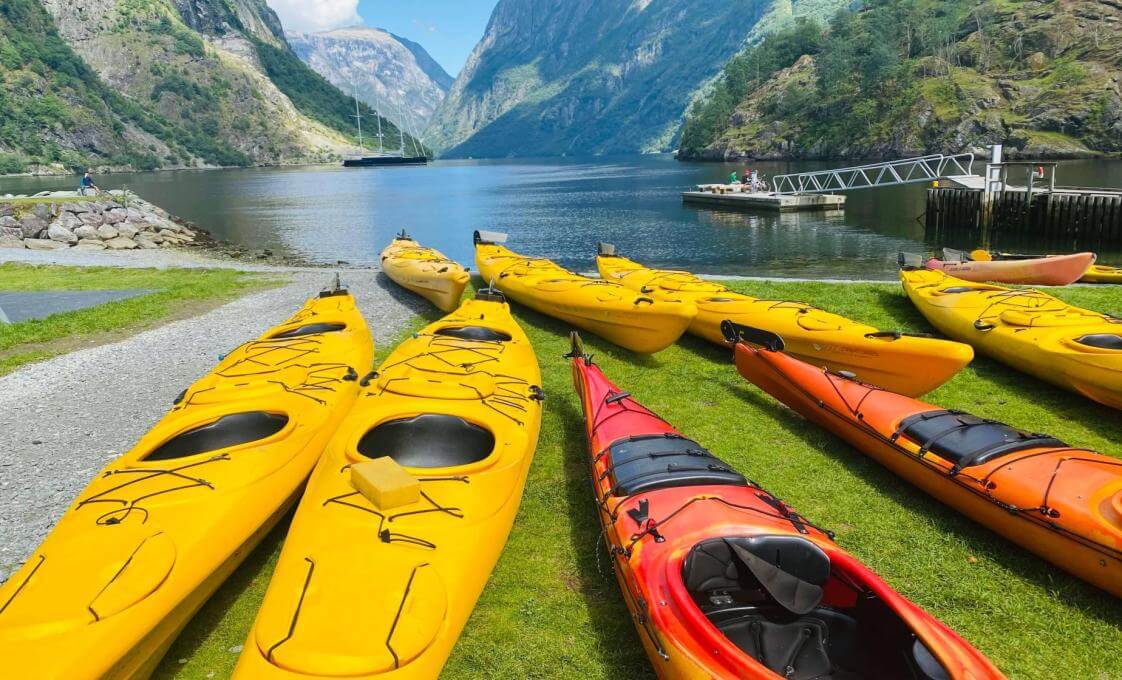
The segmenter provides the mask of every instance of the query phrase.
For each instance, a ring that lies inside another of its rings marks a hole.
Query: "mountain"
[[[858,12],[841,12],[824,28],[806,22],[776,34],[731,61],[709,96],[693,107],[683,133],[679,159],[887,158],[982,149],[989,144],[1004,143],[1008,156],[1030,158],[1083,156],[1122,152],[1122,3],[1117,0],[942,0],[866,0]]]
[[[420,45],[381,29],[362,27],[353,27],[310,34],[288,34],[287,39],[294,52],[309,66],[345,92],[350,93],[354,85],[360,99],[394,120],[405,123],[406,129],[423,129],[454,80]]]
[[[425,137],[445,156],[506,156],[654,152],[672,149],[684,113],[694,94],[741,48],[791,20],[793,14],[832,12],[847,0],[596,0],[499,0],[485,32],[431,123]]]
[[[86,166],[130,169],[295,163],[332,160],[354,149],[353,104],[349,98],[301,62],[287,46],[279,20],[262,0],[88,0],[77,4],[66,0],[4,0],[0,5],[0,163],[0,171],[19,171],[31,165],[58,172]],[[397,130],[387,122],[395,140]]]

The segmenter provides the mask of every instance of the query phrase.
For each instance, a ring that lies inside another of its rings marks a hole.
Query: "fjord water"
[[[769,177],[777,173],[835,167],[842,163],[742,163],[737,165],[680,163],[668,156],[482,161],[438,161],[426,167],[368,168],[314,167],[181,171],[103,175],[96,178],[103,189],[127,187],[168,210],[248,249],[269,249],[321,263],[375,264],[381,249],[401,229],[467,265],[472,262],[471,232],[475,229],[508,232],[512,250],[552,258],[574,271],[593,271],[596,242],[613,242],[621,253],[648,264],[722,275],[868,279],[892,279],[898,251],[920,252],[943,246],[968,249],[978,246],[973,234],[944,235],[945,243],[923,232],[924,184],[850,192],[845,212],[783,214],[734,212],[683,205],[679,193],[698,183],[724,181],[732,170],[757,169]],[[1062,164],[1057,175],[1062,185],[1122,187],[1122,161],[1070,161]],[[1043,243],[1028,237],[1007,239],[992,246],[1023,251],[1060,252],[1084,247],[1100,252],[1100,262],[1122,263],[1122,245]],[[0,178],[0,194],[71,188],[76,178]]]

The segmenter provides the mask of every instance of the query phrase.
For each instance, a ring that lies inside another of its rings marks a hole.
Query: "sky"
[[[287,31],[312,32],[362,24],[382,28],[421,44],[453,77],[459,72],[473,48],[482,36],[497,0],[266,0],[277,13]]]

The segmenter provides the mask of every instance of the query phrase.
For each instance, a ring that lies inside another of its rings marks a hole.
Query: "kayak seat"
[[[953,464],[956,470],[972,466],[981,465],[1004,456],[1028,449],[1047,447],[1068,447],[1065,443],[1047,435],[1030,433],[1007,425],[958,411],[944,410],[935,410],[910,416],[902,420],[893,439],[903,435],[920,446],[922,452],[930,452]]]
[[[461,327],[447,327],[436,330],[435,335],[454,337],[459,339],[492,342],[506,342],[512,339],[510,335],[489,328],[478,326],[465,326]]]
[[[288,422],[287,415],[262,412],[247,412],[224,416],[211,423],[185,431],[166,441],[145,456],[143,460],[154,461],[178,459],[240,445],[267,438],[282,430]]]
[[[1082,336],[1076,339],[1076,342],[1087,346],[1101,349],[1116,350],[1122,350],[1122,335],[1105,333],[1099,334],[1091,334]]]
[[[271,336],[271,339],[284,339],[342,331],[346,328],[345,324],[337,323],[315,323],[298,327],[290,330],[277,333]]]
[[[748,482],[743,476],[693,441],[677,435],[650,435],[619,440],[609,447],[607,473],[610,477],[613,495],[627,496],[663,488],[709,485],[724,485],[745,486]]]
[[[495,436],[487,429],[456,416],[430,413],[384,422],[369,430],[359,441],[357,449],[361,455],[373,459],[388,456],[403,467],[426,468],[436,468],[462,466],[483,460],[489,456],[495,447]]]

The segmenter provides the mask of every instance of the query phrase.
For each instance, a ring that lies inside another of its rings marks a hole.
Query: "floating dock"
[[[842,195],[828,194],[778,194],[766,192],[749,193],[699,187],[697,190],[682,193],[683,202],[718,207],[752,210],[764,210],[780,212],[839,210],[844,208],[846,197]]]

